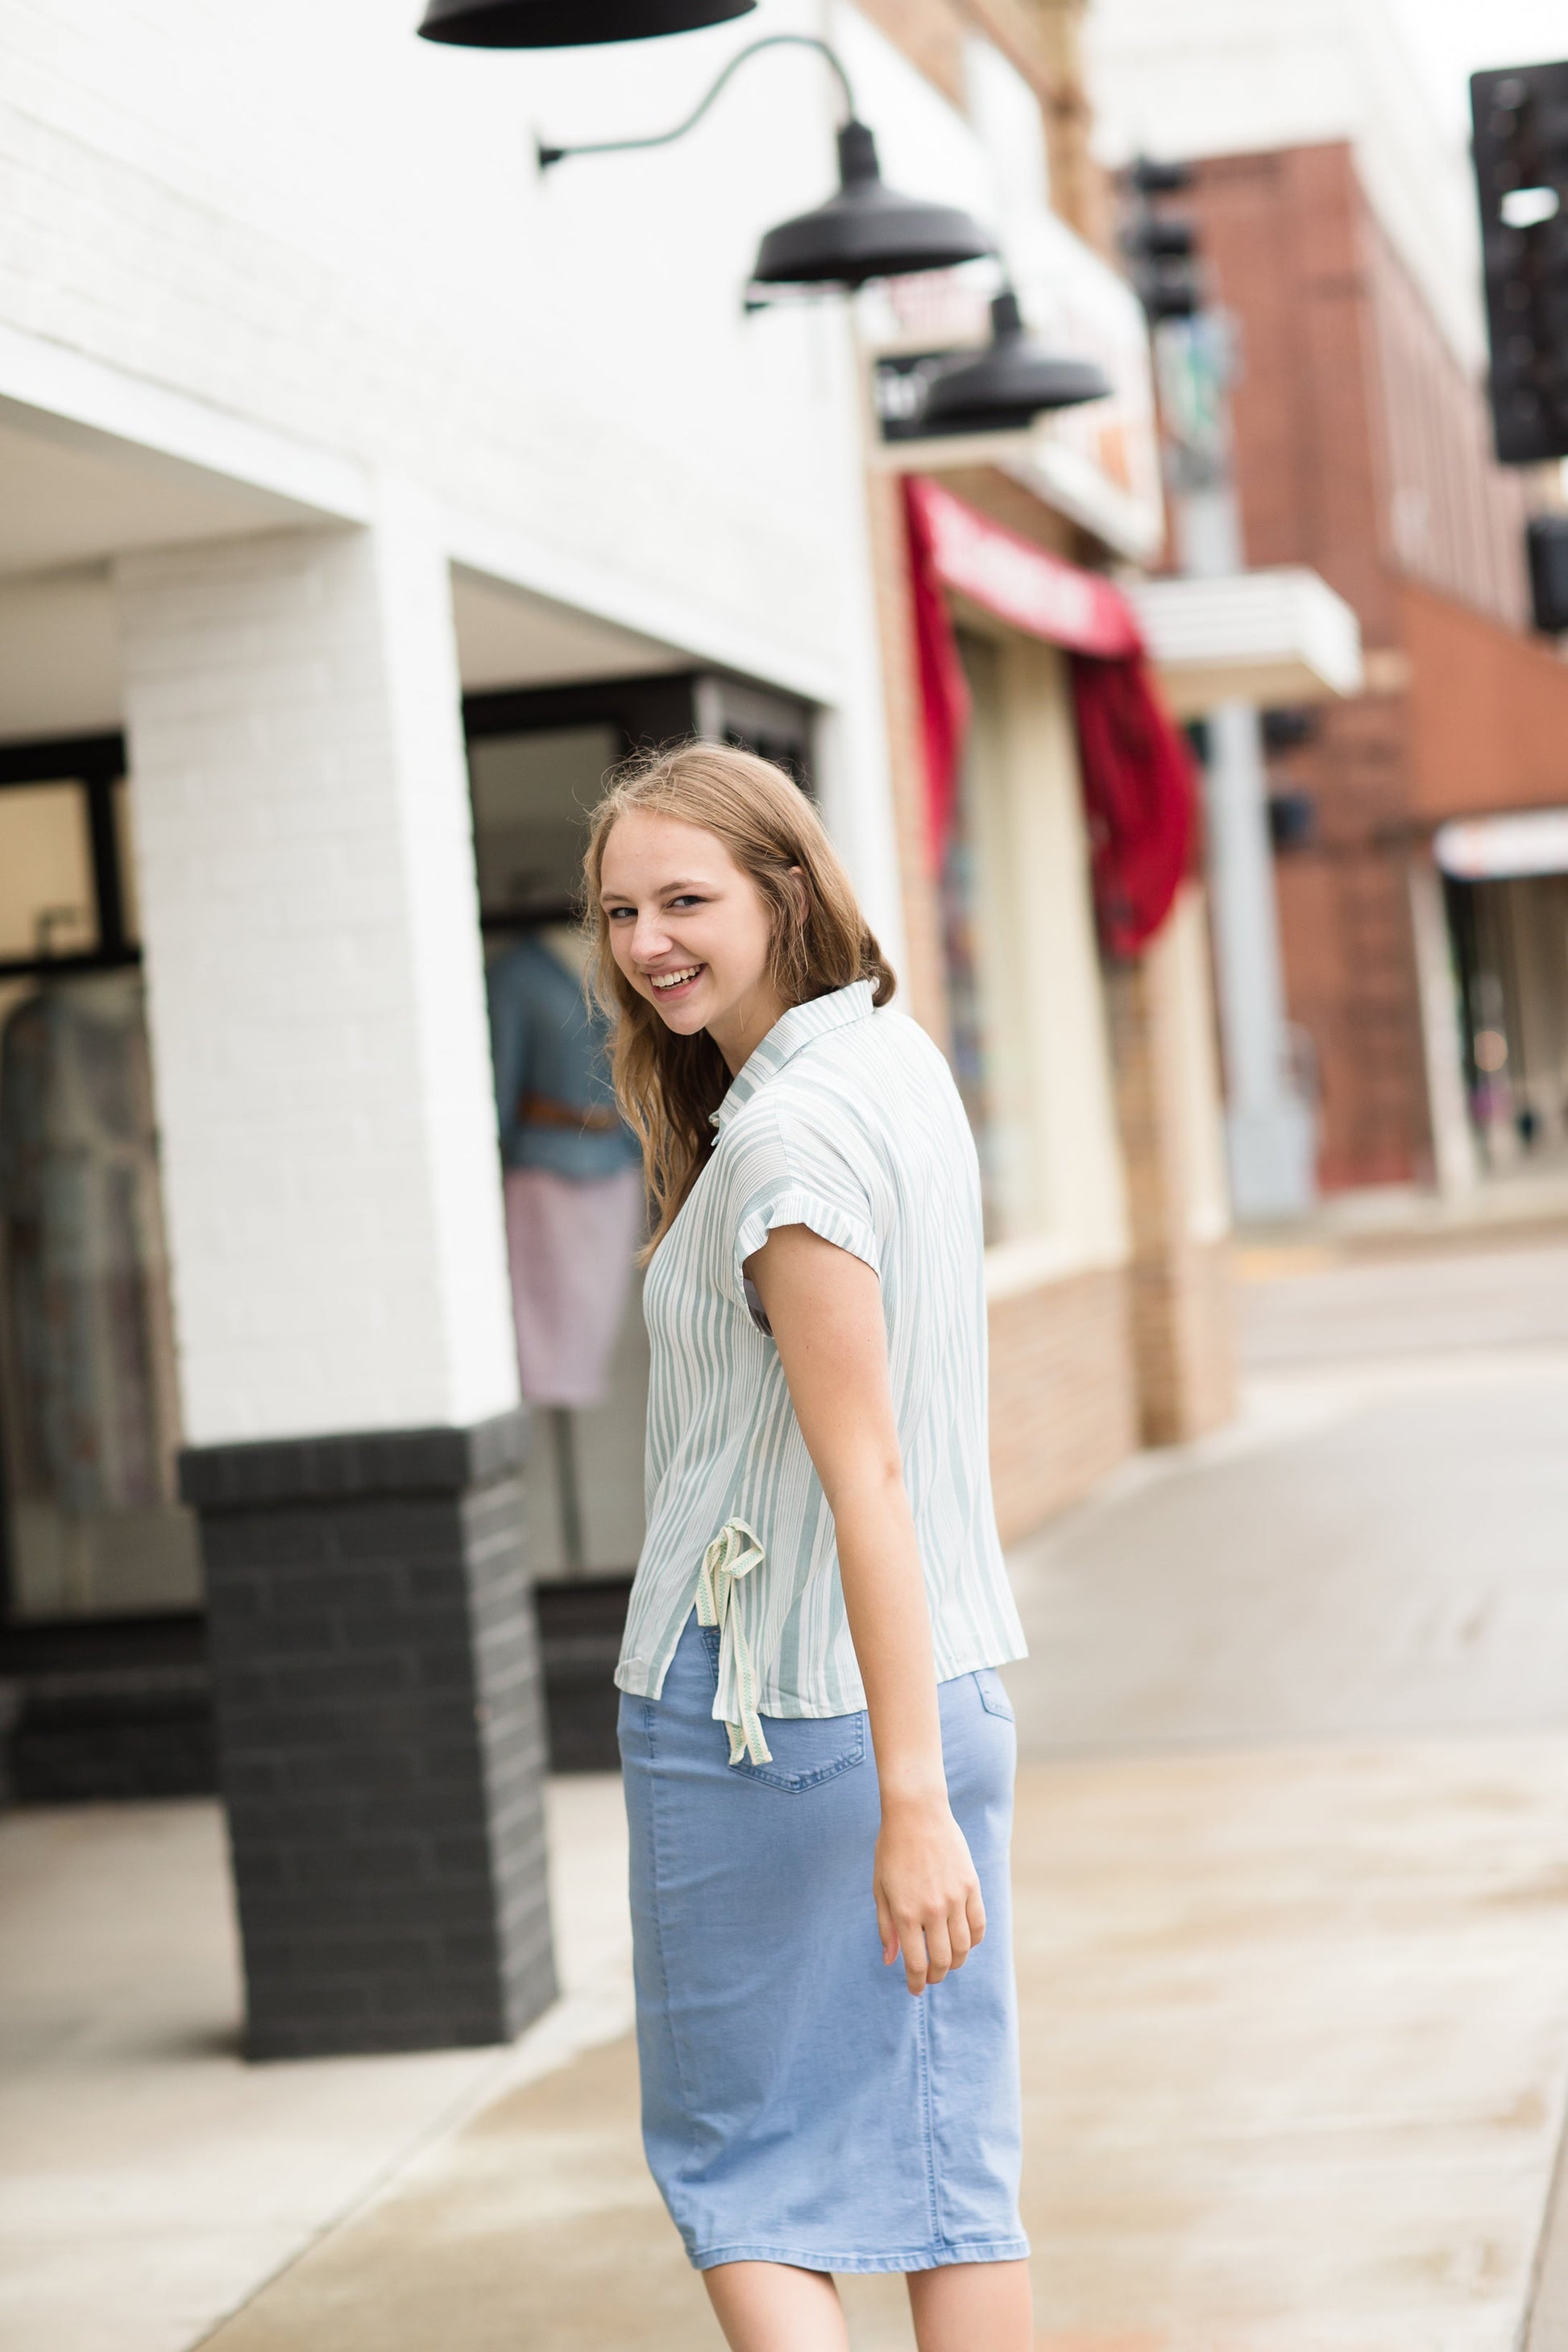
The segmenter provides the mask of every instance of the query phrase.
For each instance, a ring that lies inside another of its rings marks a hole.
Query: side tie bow
[[[699,1625],[717,1627],[721,1633],[721,1686],[729,1679],[739,1705],[739,1720],[726,1720],[731,1768],[748,1757],[754,1765],[772,1762],[758,1711],[759,1682],[754,1661],[737,1610],[731,1609],[737,1580],[763,1564],[765,1555],[760,1540],[749,1524],[737,1518],[729,1520],[706,1549],[697,1587],[696,1606]]]

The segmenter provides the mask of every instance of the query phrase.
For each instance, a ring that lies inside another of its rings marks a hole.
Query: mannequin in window
[[[582,978],[585,949],[563,904],[490,965],[487,980],[521,1386],[526,1400],[552,1410],[566,1568],[580,1574],[585,1559],[569,1413],[603,1402],[645,1216],[640,1150],[616,1109],[607,1074],[605,1023],[587,1001]]]

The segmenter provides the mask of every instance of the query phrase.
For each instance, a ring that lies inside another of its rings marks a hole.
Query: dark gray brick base
[[[520,1413],[479,1426],[193,1449],[182,1460],[182,1491],[201,1519],[220,1783],[229,1819],[247,1987],[247,2048],[258,2058],[481,2043],[512,2037],[554,1997],[542,1807],[544,1751],[536,1642],[521,1546]]]

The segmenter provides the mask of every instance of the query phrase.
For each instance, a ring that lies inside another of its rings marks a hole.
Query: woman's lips
[[[680,975],[648,974],[648,978],[656,1001],[661,1003],[681,1000],[694,989],[705,970],[705,965],[698,964],[679,968]]]

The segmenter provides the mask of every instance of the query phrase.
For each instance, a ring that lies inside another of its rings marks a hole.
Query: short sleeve
[[[779,1225],[802,1223],[831,1244],[863,1260],[880,1276],[880,1255],[868,1189],[848,1150],[813,1121],[784,1117],[770,1104],[766,1119],[747,1141],[737,1168],[737,1218],[730,1272],[734,1297],[757,1318],[743,1272],[744,1263]]]

